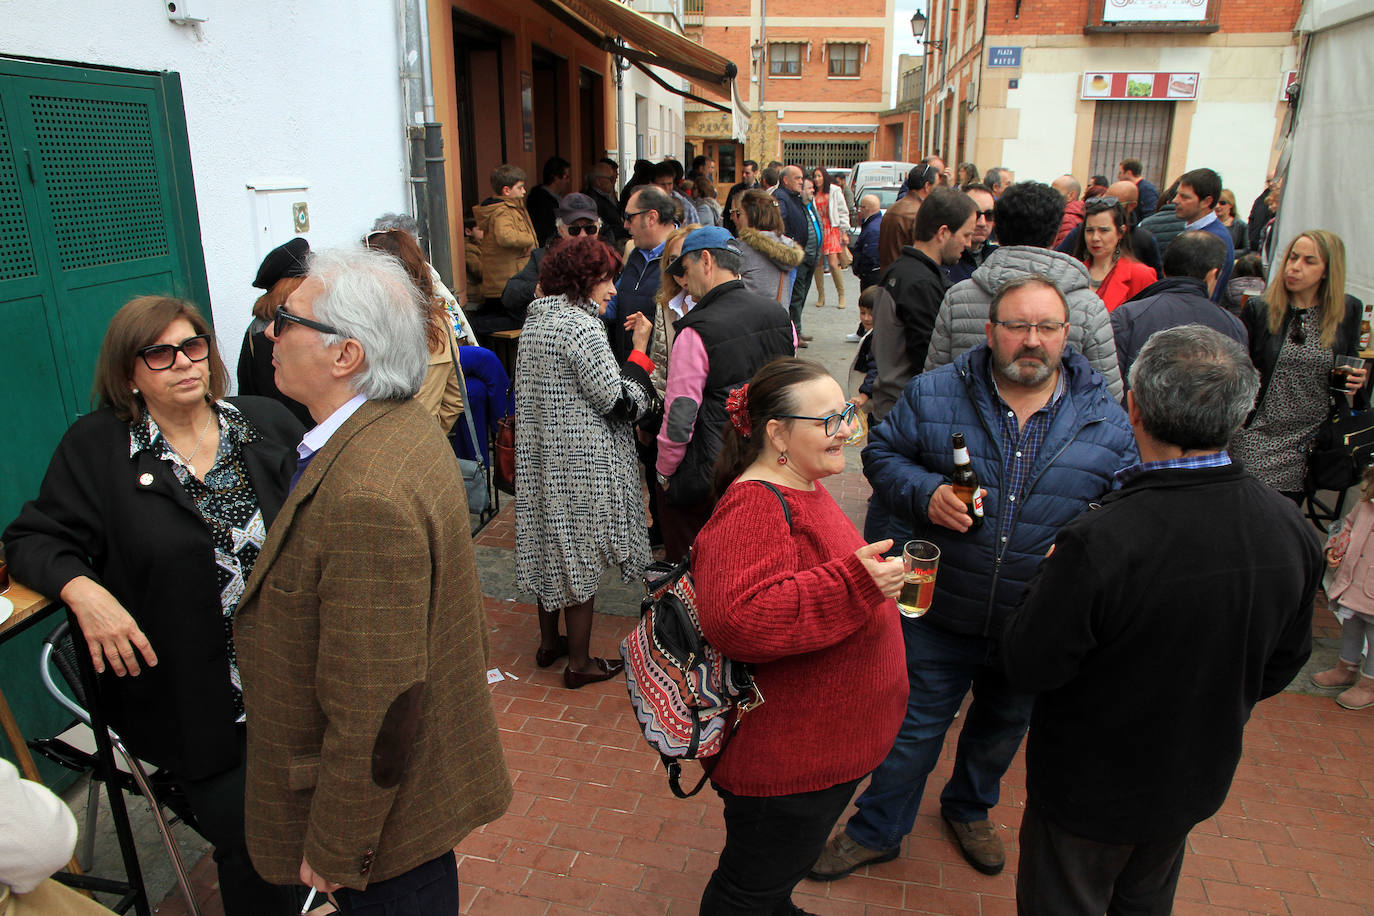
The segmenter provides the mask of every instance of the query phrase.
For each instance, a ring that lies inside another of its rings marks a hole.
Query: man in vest
[[[774,300],[747,290],[738,275],[741,259],[739,244],[724,227],[707,227],[693,231],[684,240],[680,257],[665,269],[684,285],[697,304],[676,323],[665,390],[665,417],[658,436],[657,481],[660,488],[659,515],[667,556],[674,561],[683,558],[713,509],[712,474],[727,419],[724,405],[730,390],[747,382],[761,367],[775,359],[794,355],[795,339],[789,316]]]

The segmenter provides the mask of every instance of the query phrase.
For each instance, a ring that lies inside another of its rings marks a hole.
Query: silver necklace
[[[171,441],[169,437],[164,437],[168,445],[185,463],[193,476],[197,476],[197,470],[192,462],[202,445],[211,422],[216,415],[212,407],[195,446],[189,455],[184,455]]]

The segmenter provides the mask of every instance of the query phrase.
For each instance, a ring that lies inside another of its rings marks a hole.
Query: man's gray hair
[[[1149,338],[1129,370],[1129,384],[1146,432],[1159,442],[1185,449],[1218,449],[1226,447],[1253,407],[1261,380],[1244,347],[1235,340],[1202,325],[1190,324],[1158,331]]]
[[[659,223],[671,226],[676,220],[678,206],[673,197],[666,193],[656,185],[641,185],[626,198],[628,210],[630,200],[637,198],[639,211],[653,211],[657,214]]]
[[[383,231],[393,229],[399,229],[409,232],[413,237],[419,238],[419,231],[417,222],[414,217],[406,213],[395,213],[387,212],[375,219],[371,232]]]
[[[353,380],[354,390],[372,400],[396,400],[415,396],[425,376],[429,359],[425,328],[425,308],[418,291],[399,260],[383,252],[360,247],[312,252],[309,262],[309,275],[322,281],[324,290],[313,303],[316,320],[339,329],[343,335],[323,335],[327,344],[339,343],[350,337],[362,344],[366,364]]]

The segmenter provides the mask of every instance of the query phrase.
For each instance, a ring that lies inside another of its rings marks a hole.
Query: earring
[[[141,392],[139,388],[135,387],[131,389],[133,395],[137,396],[141,396]]]
[[[785,465],[787,462],[787,454],[784,450],[778,457],[777,460],[777,464],[781,465]]]

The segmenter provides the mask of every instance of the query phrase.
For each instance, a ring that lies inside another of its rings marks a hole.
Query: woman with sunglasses
[[[225,914],[286,914],[299,906],[294,889],[268,885],[254,870],[244,843],[244,713],[233,641],[233,615],[270,524],[286,497],[304,427],[278,401],[259,397],[223,398],[228,380],[210,326],[191,303],[169,297],[147,296],[131,300],[116,313],[106,331],[95,370],[94,397],[99,409],[77,420],[61,439],[36,499],[26,504],[3,535],[8,562],[16,578],[65,603],[81,627],[75,639],[88,650],[101,682],[104,714],[135,755],[172,772],[194,817],[194,827],[213,844]]]
[[[1156,271],[1139,261],[1132,247],[1131,233],[1126,224],[1125,209],[1115,197],[1096,197],[1085,202],[1082,230],[1074,247],[1073,256],[1087,266],[1091,285],[1109,313],[1159,279]]]
[[[1231,442],[1231,452],[1251,473],[1298,503],[1304,496],[1307,450],[1337,396],[1328,386],[1336,355],[1358,356],[1362,302],[1345,292],[1345,247],[1339,236],[1326,230],[1310,230],[1294,238],[1262,297],[1249,300],[1241,315],[1248,332],[1251,358],[1262,378],[1254,412]],[[1356,396],[1359,406],[1367,404],[1367,393],[1362,390],[1369,371],[1365,367],[1346,375],[1345,393]]]
[[[900,591],[903,576],[901,559],[883,559],[890,540],[868,545],[820,481],[845,470],[844,441],[851,433],[855,409],[821,364],[785,357],[762,367],[745,387],[732,391],[726,405],[729,421],[714,473],[719,503],[693,545],[692,565],[701,627],[709,642],[731,658],[749,663],[764,702],[746,713],[711,770],[712,783],[724,801],[725,845],[701,900],[701,913],[789,913],[791,892],[816,861],[857,786],[887,755],[905,714],[909,689],[899,614],[892,600]]]

